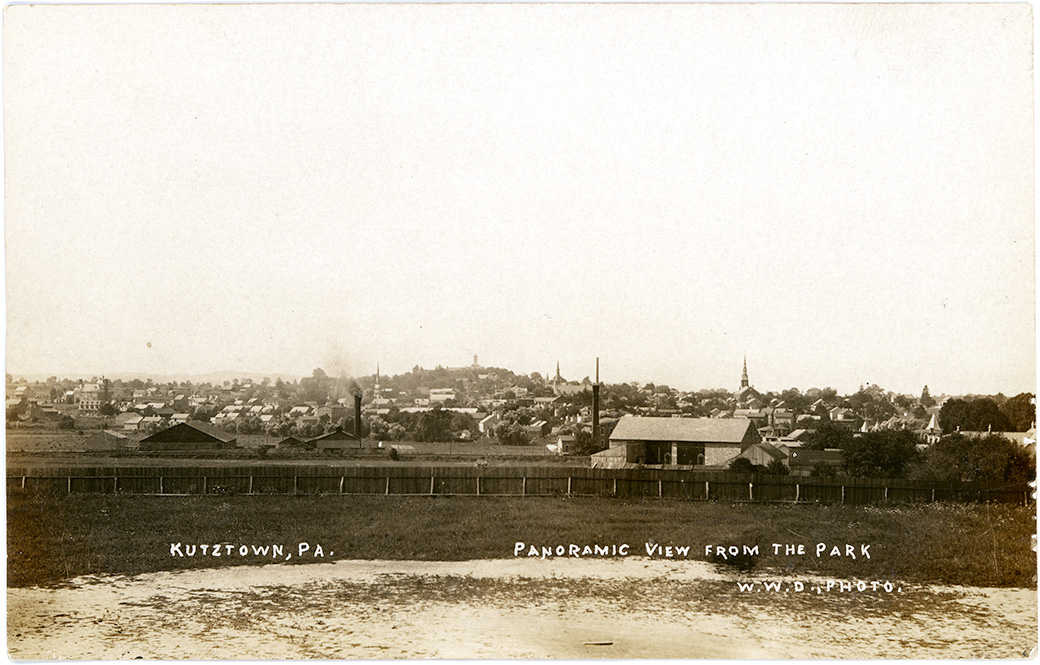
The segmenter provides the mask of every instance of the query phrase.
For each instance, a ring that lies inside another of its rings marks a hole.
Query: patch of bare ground
[[[1011,658],[1026,654],[1036,641],[1036,590],[899,585],[900,591],[813,592],[825,578],[783,578],[768,570],[748,576],[697,562],[672,562],[631,557],[617,560],[521,559],[446,562],[355,561],[299,566],[276,565],[157,573],[121,578],[80,578],[64,589],[9,589],[9,650],[14,659],[113,659],[141,657],[170,659],[455,658]],[[810,590],[746,591],[737,583],[803,579]]]

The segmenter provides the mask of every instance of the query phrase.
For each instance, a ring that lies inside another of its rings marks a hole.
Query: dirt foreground
[[[857,588],[855,580],[779,576],[763,570],[751,575],[695,561],[667,561],[629,557],[614,559],[512,559],[451,562],[345,560],[327,564],[249,566],[143,574],[131,577],[81,577],[60,588],[8,588],[8,654],[16,660],[226,659],[448,659],[553,658],[576,659],[651,658],[1020,658],[1029,654],[1037,639],[1037,595],[1035,589],[996,589],[903,585]]]

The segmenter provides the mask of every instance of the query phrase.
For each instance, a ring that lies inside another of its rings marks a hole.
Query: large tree
[[[922,391],[920,399],[920,404],[926,408],[930,408],[934,406],[936,402],[931,396],[927,385],[925,385]]]
[[[902,477],[906,469],[918,456],[914,434],[908,430],[885,430],[854,435],[842,444],[842,465],[847,475],[861,477]]]
[[[843,448],[844,444],[852,438],[852,434],[849,430],[830,421],[823,421],[809,436],[804,448],[811,450],[838,449]]]
[[[1036,417],[1035,395],[1030,393],[1021,393],[1007,400],[1000,408],[1003,413],[1007,416],[1010,424],[1010,431],[1026,431],[1035,425]]]
[[[429,411],[424,412],[420,415],[414,434],[414,439],[421,442],[452,441],[452,422],[453,412],[442,409],[440,405],[436,405]]]

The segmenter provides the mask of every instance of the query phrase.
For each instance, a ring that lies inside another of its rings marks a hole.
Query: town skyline
[[[203,374],[230,367],[305,376],[316,366],[337,377],[469,363],[469,358],[527,374],[561,366],[567,377],[593,376],[596,356],[605,382],[636,381],[705,389],[735,386],[746,353],[753,382],[764,390],[829,386],[846,393],[867,382],[910,395],[927,386],[946,394],[1036,392],[1032,36],[1030,7],[1010,4],[866,5],[374,5],[11,6],[5,24],[5,155],[6,359],[9,374]]]
[[[127,382],[132,380],[151,381],[158,384],[169,383],[219,384],[244,379],[259,382],[265,378],[275,381],[295,382],[311,376],[316,369],[327,370],[319,364],[309,371],[295,372],[269,372],[222,370],[200,373],[97,372],[49,373],[30,373],[6,372],[16,381],[43,382],[52,377],[62,380],[88,380],[105,378]],[[794,388],[804,393],[810,390],[834,389],[838,394],[850,395],[865,387],[873,385],[895,394],[919,395],[926,386],[933,396],[992,395],[1002,394],[1009,396],[1025,392],[1034,394],[1036,389],[987,391],[973,390],[954,392],[926,382],[918,389],[902,390],[878,381],[865,381],[845,387],[839,384],[822,382],[811,385],[764,384],[755,380],[753,360],[748,371],[750,385],[765,392],[777,393]],[[724,385],[697,385],[678,383],[651,378],[644,379],[600,377],[600,384],[666,385],[681,392],[720,390],[735,392],[742,379],[739,371],[735,379]],[[469,366],[440,364],[428,365],[416,364],[398,371],[378,363],[376,369],[368,373],[340,374],[330,371],[326,372],[330,377],[346,380],[366,380],[378,375],[385,379],[408,374],[417,368],[424,370],[446,369],[451,370],[469,369]],[[546,381],[551,381],[556,371],[555,363],[544,371],[536,369],[524,371],[500,364],[479,364],[472,365],[484,369],[499,369],[511,372],[517,376],[528,377],[536,373]],[[560,375],[565,382],[580,383],[587,378],[592,382],[596,381],[596,361],[601,359],[593,359],[591,371],[585,375],[579,371],[568,372],[565,365],[560,364]],[[477,363],[478,355],[472,361]]]

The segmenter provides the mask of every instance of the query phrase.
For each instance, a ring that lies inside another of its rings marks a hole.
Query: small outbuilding
[[[787,455],[779,449],[767,442],[760,442],[750,446],[732,459],[742,458],[747,459],[753,464],[757,466],[767,466],[775,460],[779,460],[786,464]]]
[[[292,436],[290,436],[276,443],[276,449],[286,449],[307,450],[314,449],[315,445],[309,441],[304,441]]]
[[[104,430],[83,438],[76,441],[73,448],[73,452],[114,452],[128,448],[130,441],[127,436],[118,432],[110,430]]]

